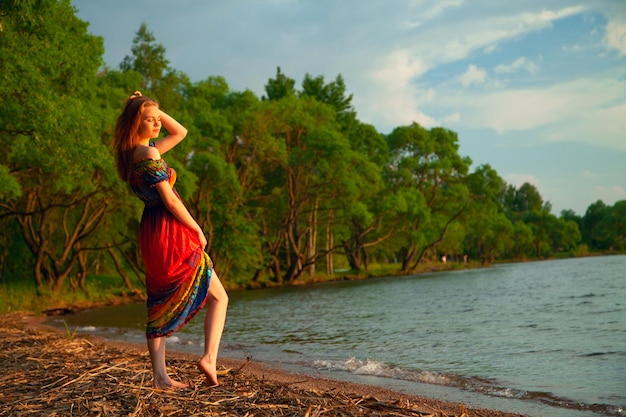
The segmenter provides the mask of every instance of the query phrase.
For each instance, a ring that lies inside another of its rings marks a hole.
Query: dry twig
[[[176,391],[153,389],[150,380],[149,359],[145,354],[126,350],[82,337],[65,338],[54,332],[28,330],[14,318],[0,317],[0,416],[24,416],[28,415],[65,416],[251,416],[259,417],[288,416],[347,416],[405,416],[424,417],[450,415],[438,410],[427,409],[421,404],[408,402],[383,402],[373,397],[337,393],[331,390],[319,392],[297,388],[293,385],[259,378],[242,370],[251,362],[249,358],[236,370],[220,369],[222,385],[208,389],[203,383],[203,376],[198,373],[194,362],[180,359],[168,360],[170,372],[180,379],[190,379],[190,389]],[[463,407],[457,417],[469,417],[467,410]]]

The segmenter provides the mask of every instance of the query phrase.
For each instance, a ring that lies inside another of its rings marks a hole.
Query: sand
[[[107,341],[91,336],[77,336],[43,324],[45,317],[24,313],[14,313],[0,316],[0,416],[44,415],[49,416],[332,416],[401,416],[512,417],[521,415],[493,410],[470,408],[462,404],[408,395],[376,387],[285,372],[254,361],[222,358],[217,362],[221,386],[210,388],[205,386],[195,364],[198,358],[187,353],[168,352],[168,371],[172,377],[189,383],[190,387],[183,390],[161,390],[153,388],[149,357],[145,345],[140,345]]]

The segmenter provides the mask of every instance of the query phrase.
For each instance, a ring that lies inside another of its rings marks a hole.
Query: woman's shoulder
[[[144,160],[148,159],[157,160],[161,159],[161,156],[157,148],[153,146],[149,146],[139,145],[135,150],[133,155],[133,159],[136,164]]]

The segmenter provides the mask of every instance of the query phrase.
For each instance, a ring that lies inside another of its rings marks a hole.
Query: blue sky
[[[507,183],[518,186],[528,181],[537,187],[545,201],[551,202],[554,215],[568,208],[583,216],[588,206],[599,199],[608,205],[626,199],[626,0],[533,0],[513,1],[489,0],[156,0],[72,0],[80,18],[90,23],[89,32],[104,38],[106,66],[116,68],[130,50],[133,38],[143,21],[163,47],[172,67],[199,81],[215,75],[223,76],[233,91],[251,90],[263,96],[265,83],[276,75],[276,67],[299,84],[306,73],[324,76],[328,83],[341,73],[360,120],[375,126],[382,134],[415,121],[426,127],[443,126],[458,133],[461,155],[470,157],[476,166],[489,163]]]

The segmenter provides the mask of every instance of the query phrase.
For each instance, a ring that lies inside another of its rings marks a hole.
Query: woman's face
[[[140,121],[138,129],[138,134],[141,139],[152,139],[157,138],[160,132],[161,124],[160,116],[160,112],[158,107],[154,105],[144,108],[140,116]]]

